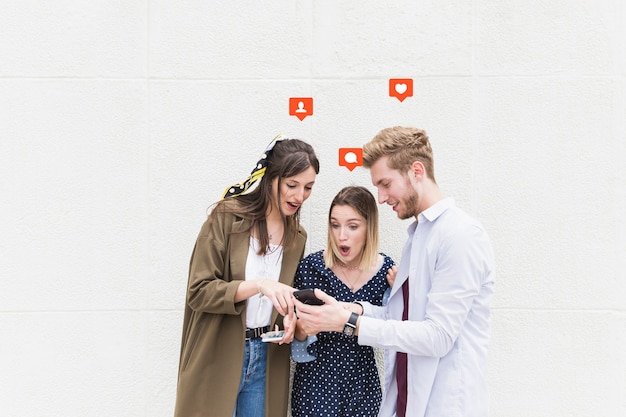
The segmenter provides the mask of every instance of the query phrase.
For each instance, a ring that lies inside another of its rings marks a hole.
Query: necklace
[[[268,233],[268,241],[271,243],[273,243],[273,235],[272,233]],[[280,234],[279,235],[280,237]]]
[[[269,226],[268,225],[267,230],[268,238],[270,242],[273,240],[273,235],[276,234],[278,239],[279,238],[280,238],[282,234],[282,225],[281,225],[274,227],[274,230],[270,231]]]
[[[339,261],[340,266],[343,268],[344,265],[348,270],[355,270],[359,269],[359,264],[352,266],[351,266],[346,263]]]
[[[347,275],[343,266],[340,262],[339,264],[341,270],[342,270],[345,280],[348,281],[348,286],[350,290],[350,291],[354,292],[355,285],[359,282],[362,274],[361,270],[358,275],[353,281],[348,279]],[[358,267],[354,267],[352,268],[348,267],[349,270],[354,270],[358,269]]]

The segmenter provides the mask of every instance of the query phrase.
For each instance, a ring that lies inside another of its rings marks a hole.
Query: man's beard
[[[402,199],[401,204],[404,208],[404,211],[398,213],[398,217],[403,220],[409,218],[414,217],[418,214],[419,200],[419,196],[417,192],[413,188],[407,180],[408,190],[409,190],[404,198]]]

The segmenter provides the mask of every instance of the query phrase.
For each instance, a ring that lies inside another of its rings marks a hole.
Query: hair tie
[[[286,139],[282,133],[281,133],[272,140],[266,148],[260,159],[256,164],[251,173],[243,182],[227,187],[221,198],[235,197],[240,195],[249,190],[251,186],[263,177],[266,171],[267,159],[272,150],[277,142],[281,141]]]

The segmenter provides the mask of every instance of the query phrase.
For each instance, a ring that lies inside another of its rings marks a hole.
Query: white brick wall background
[[[321,160],[321,172],[302,219],[310,235],[308,251],[320,249],[325,243],[325,217],[331,198],[344,185],[363,184],[373,189],[366,169],[350,171],[337,165],[338,147],[359,147],[385,126],[410,125],[426,129],[434,143],[437,179],[443,191],[484,223],[493,240],[499,268],[489,372],[492,417],[626,416],[626,162],[626,7],[622,1],[461,0],[373,2],[290,1],[256,2],[232,1],[97,0],[83,1],[3,0],[0,9],[0,416],[23,417],[172,416],[188,259],[206,210],[226,186],[245,177],[268,141],[280,131],[312,142]],[[381,207],[382,250],[398,259],[408,223],[397,220],[387,207]],[[414,96],[401,102],[388,96],[387,81],[391,77],[414,78]],[[288,115],[288,97],[314,97],[314,115],[301,121]]]

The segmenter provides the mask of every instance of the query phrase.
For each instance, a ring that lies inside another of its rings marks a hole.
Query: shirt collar
[[[448,209],[455,206],[455,201],[453,197],[449,197],[441,200],[437,202],[428,208],[418,215],[418,221],[426,220],[431,222],[435,220],[443,213]]]
[[[453,197],[449,197],[441,200],[437,202],[427,209],[418,215],[418,220],[411,223],[407,229],[408,234],[411,235],[414,233],[420,221],[422,222],[429,221],[431,222],[435,220],[443,213],[449,208],[455,206],[455,201]]]

